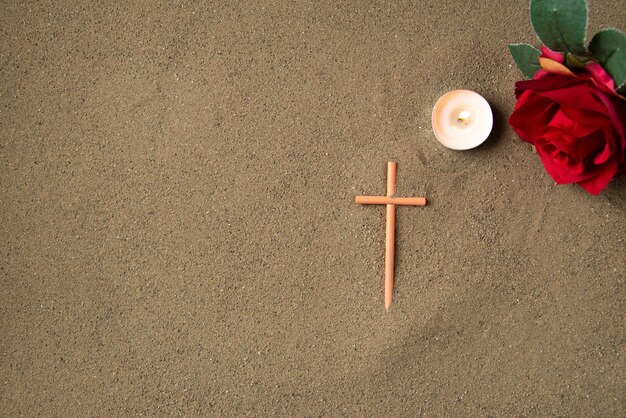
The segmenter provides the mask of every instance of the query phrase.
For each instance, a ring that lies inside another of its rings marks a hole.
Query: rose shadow
[[[623,212],[621,213],[626,213],[626,175],[616,178],[609,183],[606,189],[601,192],[600,197],[604,197],[611,204],[619,208]]]

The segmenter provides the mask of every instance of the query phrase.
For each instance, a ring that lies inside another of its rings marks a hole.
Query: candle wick
[[[470,124],[471,114],[472,113],[468,110],[462,110],[457,116],[457,121],[461,124],[466,126]]]

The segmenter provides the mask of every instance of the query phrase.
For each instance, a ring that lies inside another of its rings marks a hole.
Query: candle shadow
[[[492,130],[490,134],[486,140],[477,150],[489,150],[495,147],[500,140],[504,132],[506,127],[507,119],[501,112],[497,107],[491,106],[493,117],[493,126]]]

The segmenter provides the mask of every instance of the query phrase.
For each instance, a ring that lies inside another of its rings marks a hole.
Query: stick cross
[[[395,192],[397,164],[391,161],[387,165],[387,196],[356,196],[355,201],[358,204],[386,204],[386,231],[385,266],[385,308],[387,312],[392,302],[394,275],[395,234],[395,206],[399,205],[422,206],[426,205],[426,198],[422,197],[402,198],[394,197]]]

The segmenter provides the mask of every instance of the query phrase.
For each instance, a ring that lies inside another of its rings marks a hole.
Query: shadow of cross
[[[355,201],[358,204],[370,205],[371,204],[382,204],[386,205],[386,228],[385,261],[385,309],[388,311],[392,301],[394,276],[395,233],[395,205],[426,206],[426,197],[416,197],[404,198],[394,197],[396,180],[396,173],[397,167],[396,162],[389,161],[387,165],[387,192],[386,196],[356,196]]]

